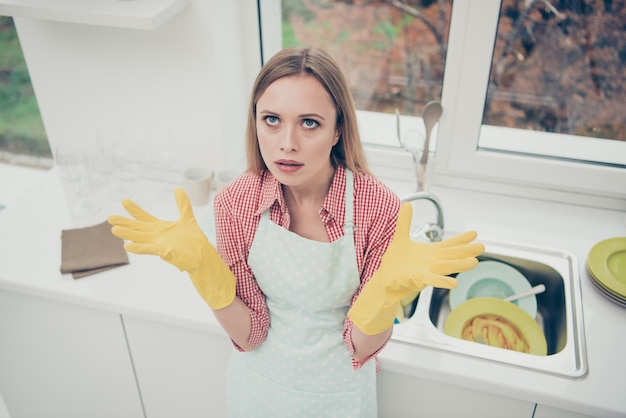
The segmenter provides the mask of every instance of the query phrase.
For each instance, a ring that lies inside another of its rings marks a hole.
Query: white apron
[[[357,371],[353,369],[350,356],[343,341],[343,326],[352,297],[360,284],[353,239],[353,180],[351,171],[346,170],[346,223],[344,236],[329,244],[304,238],[273,223],[269,218],[269,208],[262,216],[250,252],[248,261],[265,296],[269,310],[271,323],[266,340],[252,352],[233,353],[227,375],[228,409],[230,417],[342,417],[377,417],[375,361],[370,361]]]

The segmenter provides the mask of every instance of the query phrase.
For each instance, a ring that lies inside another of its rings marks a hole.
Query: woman
[[[300,416],[376,417],[376,361],[371,361],[389,340],[399,301],[409,293],[430,285],[452,288],[457,282],[446,275],[472,268],[483,248],[480,244],[468,244],[476,237],[472,232],[437,244],[419,244],[409,241],[411,205],[401,207],[397,196],[368,172],[357,128],[354,106],[345,78],[334,60],[322,50],[311,48],[288,48],[275,55],[262,69],[255,82],[250,104],[246,139],[248,170],[215,197],[217,251],[209,244],[196,223],[184,191],[177,190],[176,197],[182,215],[177,222],[165,222],[151,216],[129,201],[123,203],[135,220],[112,216],[110,220],[115,235],[133,241],[126,244],[128,251],[158,255],[188,273],[200,295],[205,299],[237,348],[228,370],[228,414],[241,417]]]

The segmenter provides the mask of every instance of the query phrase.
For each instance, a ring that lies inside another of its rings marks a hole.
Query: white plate
[[[471,270],[457,275],[458,285],[455,289],[450,290],[450,294],[449,301],[451,310],[467,300],[480,297],[489,297],[503,299],[509,296],[525,291],[530,290],[531,286],[527,279],[518,270],[511,266],[501,262],[488,260],[479,262],[478,266]],[[537,304],[536,297],[533,295],[511,302],[517,305],[525,311],[534,319],[537,311]]]

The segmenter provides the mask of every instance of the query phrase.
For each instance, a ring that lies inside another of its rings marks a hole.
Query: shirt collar
[[[260,215],[277,202],[282,212],[286,212],[286,207],[282,191],[281,185],[269,170],[265,170],[262,174],[261,187],[260,202],[255,215]]]
[[[345,175],[345,168],[339,164],[336,169],[328,194],[320,210],[320,215],[321,219],[324,223],[328,223],[332,219],[341,219],[345,211],[345,188],[346,184]],[[287,210],[280,182],[276,179],[270,171],[267,170],[262,173],[261,199],[255,215],[260,215],[277,202],[282,213],[285,213]]]
[[[343,218],[345,211],[345,193],[346,181],[345,168],[339,164],[336,168],[333,180],[329,189],[329,191],[323,205],[320,210],[320,216],[323,222],[326,224],[334,219],[336,221]]]

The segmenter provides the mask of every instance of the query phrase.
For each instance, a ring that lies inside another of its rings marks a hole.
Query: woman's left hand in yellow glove
[[[183,189],[179,188],[174,192],[180,215],[178,221],[163,221],[148,213],[130,200],[125,200],[121,203],[127,211],[134,219],[113,215],[108,218],[108,222],[113,226],[112,231],[115,236],[130,241],[125,244],[125,249],[132,253],[157,255],[180,270],[187,272],[197,291],[210,307],[215,310],[223,308],[231,304],[235,297],[236,279],[234,275],[205,236],[194,217],[190,202]]]
[[[448,275],[469,270],[475,267],[479,261],[475,258],[484,252],[484,245],[477,243],[471,243],[477,236],[475,232],[469,231],[446,240],[434,243],[420,243],[410,240],[410,231],[412,216],[412,204],[404,203],[401,207],[395,232],[391,243],[382,258],[380,267],[371,278],[353,304],[348,313],[355,326],[365,334],[374,335],[389,329],[393,324],[401,300],[412,292],[418,292],[429,285],[442,288],[455,288],[458,282]]]

